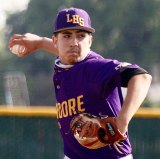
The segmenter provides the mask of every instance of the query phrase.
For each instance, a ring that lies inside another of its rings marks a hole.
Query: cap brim
[[[90,28],[78,26],[74,26],[76,27],[71,27],[59,29],[53,32],[55,33],[60,32],[66,30],[72,30],[76,29],[80,30],[84,30],[88,32],[93,33],[95,32],[95,29],[94,28]]]

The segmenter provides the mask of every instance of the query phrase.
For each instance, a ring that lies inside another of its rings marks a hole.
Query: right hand
[[[23,45],[25,47],[24,51],[19,53],[17,56],[23,57],[28,55],[33,52],[39,49],[39,46],[42,39],[43,38],[39,36],[34,34],[28,33],[24,34],[15,34],[10,38],[9,43],[9,48],[12,48],[12,46],[17,44],[19,45]]]

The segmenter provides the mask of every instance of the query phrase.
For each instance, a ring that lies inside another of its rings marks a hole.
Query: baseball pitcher
[[[65,159],[133,159],[131,145],[129,140],[128,127],[130,121],[138,109],[145,98],[151,82],[151,77],[148,72],[136,64],[132,64],[112,59],[106,59],[97,53],[91,50],[92,41],[93,39],[92,34],[96,31],[91,25],[91,21],[87,12],[78,8],[67,8],[58,12],[54,22],[53,31],[54,33],[52,39],[28,33],[23,35],[17,34],[13,35],[10,40],[9,46],[14,53],[21,57],[27,55],[36,50],[41,49],[48,51],[57,57],[55,61],[53,82],[54,84],[57,102],[56,105],[58,124],[63,139]],[[125,99],[123,99],[121,88],[126,86],[127,92]]]

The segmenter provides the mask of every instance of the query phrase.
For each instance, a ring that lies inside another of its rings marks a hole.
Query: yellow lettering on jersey
[[[79,95],[81,96],[77,96],[77,98],[73,98],[66,100],[68,101],[64,101],[61,103],[56,103],[57,117],[58,118],[63,118],[74,115],[74,114],[78,114],[80,112],[84,112],[85,110],[85,108],[83,108],[84,104],[83,99],[83,95]]]
[[[70,116],[74,114],[76,114],[75,105],[76,107],[76,102],[74,98],[70,99],[68,101],[69,114]]]
[[[60,105],[60,103],[56,103],[57,116],[57,118],[62,118],[61,103]]]
[[[61,105],[62,109],[62,115],[63,117],[67,117],[68,115],[67,102],[65,100],[64,103],[63,101]]]
[[[80,100],[83,98],[83,95],[77,97],[77,101],[78,111],[81,112],[85,111],[85,108],[82,108],[82,107],[84,103],[84,102]]]

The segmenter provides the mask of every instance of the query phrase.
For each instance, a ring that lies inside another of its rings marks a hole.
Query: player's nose
[[[72,38],[71,43],[70,42],[71,46],[78,46],[79,44],[79,42],[77,38]]]

